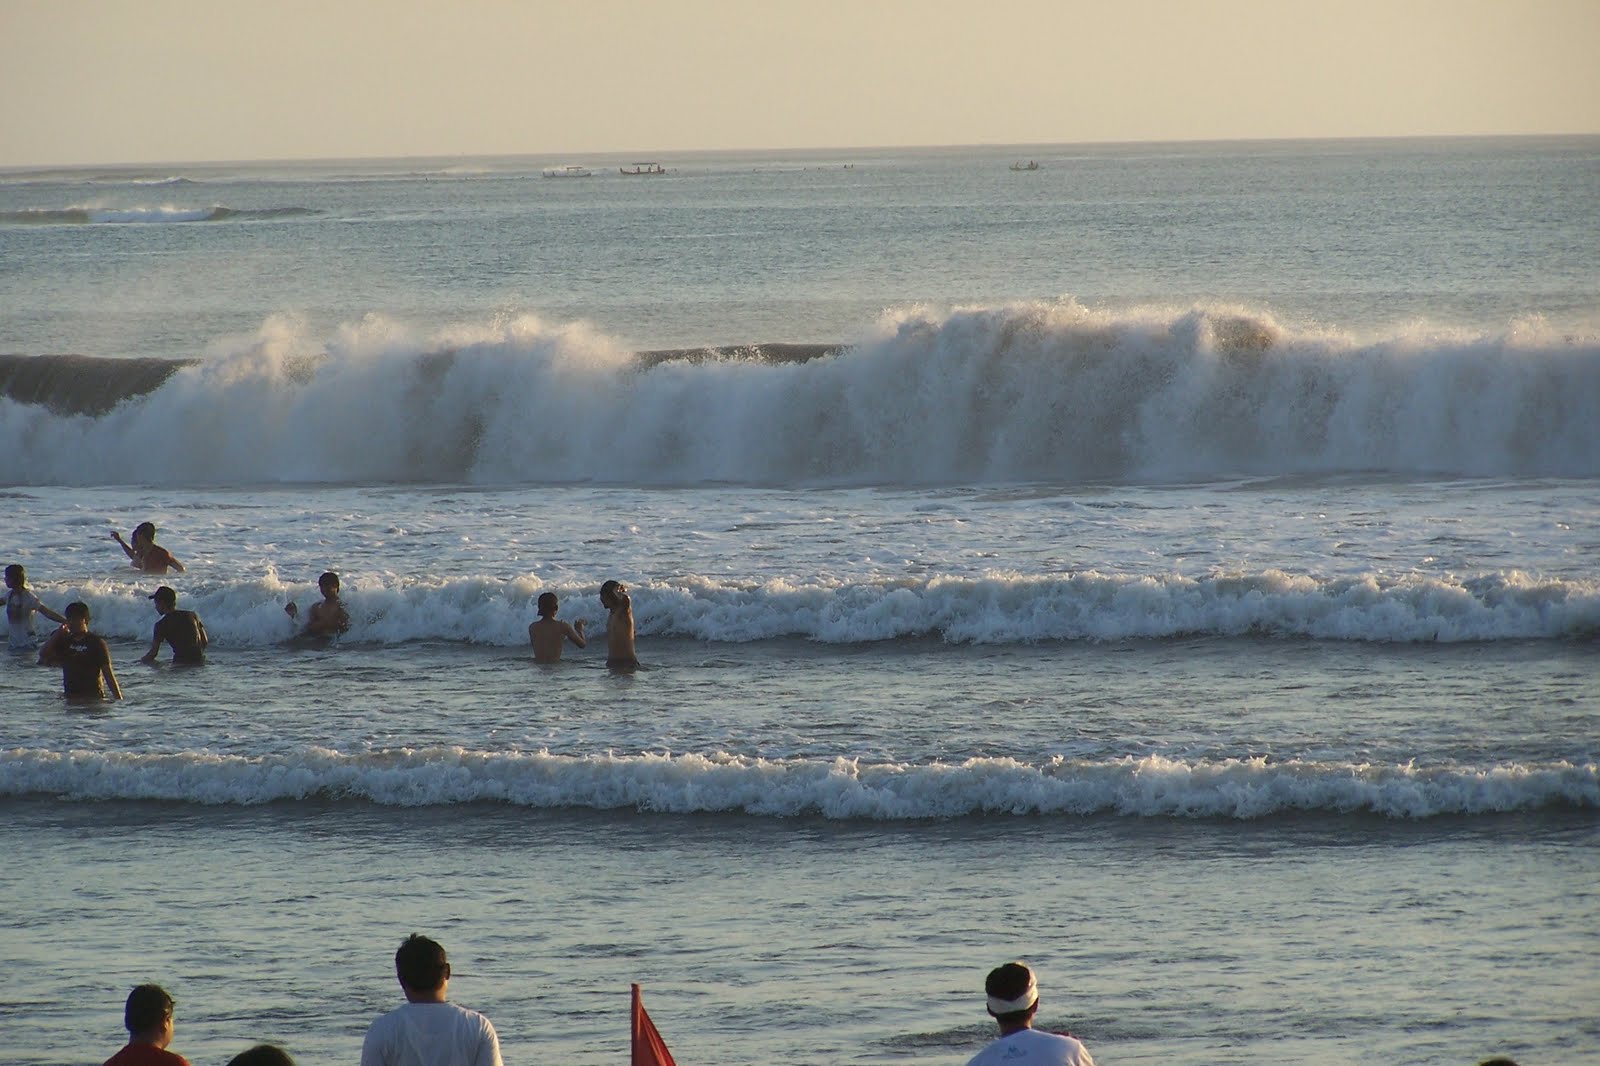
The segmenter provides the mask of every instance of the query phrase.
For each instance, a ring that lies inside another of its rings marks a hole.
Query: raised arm
[[[113,530],[110,535],[112,539],[116,541],[130,560],[137,562],[138,558],[133,549],[123,538],[120,531]]]
[[[578,619],[575,625],[566,625],[566,636],[575,646],[581,649],[586,647],[585,629],[586,619]]]

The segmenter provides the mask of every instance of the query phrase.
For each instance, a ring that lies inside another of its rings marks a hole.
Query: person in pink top
[[[173,1012],[175,1000],[163,989],[154,983],[134,987],[126,1000],[124,1016],[125,1027],[130,1035],[128,1044],[105,1062],[104,1066],[189,1066],[187,1060],[167,1049],[173,1038],[174,1030]]]
[[[1092,1057],[1082,1043],[1072,1036],[1035,1030],[1032,1023],[1040,1005],[1037,983],[1032,970],[1021,962],[1012,962],[990,971],[985,984],[988,1013],[996,1019],[1001,1035],[970,1060],[969,1066],[1094,1066]]]

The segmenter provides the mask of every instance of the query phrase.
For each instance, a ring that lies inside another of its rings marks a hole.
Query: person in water
[[[156,526],[148,521],[137,525],[132,532],[131,542],[125,541],[119,531],[113,530],[111,536],[122,548],[136,569],[146,573],[165,575],[169,569],[184,573],[186,568],[170,552],[155,543]]]
[[[45,606],[27,586],[25,568],[19,564],[10,564],[4,570],[5,593],[3,599],[8,630],[8,648],[13,651],[31,651],[39,645],[33,617],[36,612],[60,624],[65,624],[66,618]]]
[[[545,664],[560,662],[565,644],[569,639],[579,649],[587,647],[584,631],[587,620],[580,619],[573,625],[555,618],[559,606],[558,597],[552,592],[545,592],[538,597],[537,608],[540,618],[528,626],[529,639],[534,651],[535,662]]]
[[[113,699],[120,700],[123,696],[112,666],[108,647],[104,639],[89,630],[90,610],[84,602],[72,602],[65,609],[66,623],[53,634],[40,651],[39,664],[49,666],[58,666],[62,669],[64,694],[68,700],[81,701],[105,700],[107,691],[100,683],[103,676]]]
[[[599,595],[600,601],[609,613],[607,629],[607,667],[616,670],[631,670],[639,667],[635,646],[635,627],[630,598],[625,585],[615,580],[608,580],[602,585]]]
[[[205,662],[204,652],[209,643],[208,635],[199,616],[194,611],[181,611],[176,608],[176,591],[168,586],[161,586],[150,596],[160,617],[155,625],[150,649],[140,660],[147,664],[155,664],[162,642],[169,644],[173,652],[172,664],[177,665],[197,665]]]
[[[127,997],[124,1014],[125,1026],[129,1034],[128,1044],[105,1062],[104,1066],[189,1066],[187,1060],[168,1049],[174,1034],[174,999],[158,985],[148,984],[135,987]]]
[[[340,579],[338,574],[330,571],[322,574],[317,581],[324,600],[310,606],[304,627],[299,635],[304,637],[327,638],[335,637],[347,631],[350,625],[349,617],[340,597]],[[298,605],[292,601],[285,606],[285,612],[293,619],[298,620]]]
[[[988,1013],[997,1021],[1001,1035],[970,1060],[967,1066],[997,1066],[1015,1064],[1038,1066],[1094,1066],[1092,1057],[1082,1043],[1069,1035],[1037,1031],[1032,1026],[1039,1003],[1037,984],[1032,970],[1021,962],[1012,962],[992,970],[985,981]]]

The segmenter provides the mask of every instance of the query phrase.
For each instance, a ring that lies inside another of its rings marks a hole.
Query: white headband
[[[1030,970],[1027,986],[1020,995],[1013,999],[1007,1000],[992,996],[987,997],[988,1011],[997,1016],[1022,1012],[1034,1006],[1038,998],[1036,978]]]

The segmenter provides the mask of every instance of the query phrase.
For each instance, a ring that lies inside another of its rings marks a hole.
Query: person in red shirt
[[[190,1066],[185,1058],[166,1049],[172,1040],[174,1031],[173,1015],[174,999],[158,985],[146,984],[135,987],[128,996],[125,1007],[125,1026],[130,1035],[128,1044],[108,1060],[103,1066]]]

